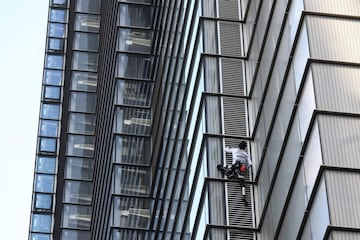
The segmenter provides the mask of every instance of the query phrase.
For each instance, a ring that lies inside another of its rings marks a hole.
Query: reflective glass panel
[[[48,234],[34,233],[31,233],[31,235],[30,240],[51,240],[50,236],[52,235]]]
[[[52,209],[52,194],[50,194],[36,193],[35,196],[35,207],[34,205],[35,211],[51,211]]]
[[[73,181],[67,180],[65,182],[64,192],[64,196],[63,201],[67,203],[82,204],[90,205],[92,200],[92,196],[93,186],[92,182],[77,181]]]
[[[72,74],[71,83],[71,89],[74,90],[78,90],[95,92],[96,91],[97,81],[97,75],[96,73],[82,72],[78,72],[74,71]]]
[[[95,112],[96,104],[96,94],[94,93],[74,92],[72,92],[70,98],[70,110],[73,111],[86,112],[90,113],[94,113]]]
[[[115,144],[114,157],[113,161],[119,163],[142,164],[150,164],[151,149],[150,148],[150,139],[141,137],[123,136],[116,136],[115,140]]]
[[[77,14],[75,17],[75,30],[79,31],[90,32],[99,32],[100,18],[101,17],[97,15],[81,14]]]
[[[117,81],[116,104],[121,104],[139,106],[150,106],[150,102],[152,94],[152,86],[153,86],[151,82],[142,81],[124,80],[119,80]]]
[[[60,111],[60,105],[56,104],[47,104],[43,103],[41,109],[41,118],[52,119],[59,119]]]
[[[67,229],[62,229],[61,240],[75,240],[73,239],[82,240],[87,240],[91,238],[90,236],[90,232],[88,231],[71,230]]]
[[[67,6],[67,0],[52,0],[52,3],[55,5]]]
[[[74,47],[72,47],[76,50],[93,51],[98,51],[99,37],[99,35],[94,33],[87,33],[79,32],[75,32],[74,39]]]
[[[36,171],[39,173],[48,173],[50,174],[55,173],[56,165],[56,158],[54,157],[40,156],[37,158],[36,165]]]
[[[63,67],[63,63],[64,57],[61,55],[56,55],[48,54],[46,58],[46,66],[47,68],[62,69]]]
[[[50,12],[50,21],[53,22],[62,22],[62,23],[66,22],[67,18],[66,10],[62,9],[51,9]]]
[[[58,121],[50,120],[43,120],[43,118],[40,122],[40,136],[55,137],[57,137],[58,133]]]
[[[49,233],[51,230],[51,224],[52,222],[51,215],[47,214],[33,214],[32,217],[32,225],[31,230],[35,232],[42,232]]]
[[[68,139],[67,150],[67,154],[69,155],[76,156],[93,157],[94,147],[95,138],[92,136],[69,135]]]
[[[100,5],[101,1],[99,0],[77,0],[76,3],[76,11],[79,12],[90,13],[99,14],[100,12]]]
[[[98,63],[98,55],[97,53],[81,52],[75,52],[73,53],[73,57],[72,68],[75,70],[93,71],[97,71]]]
[[[91,207],[89,206],[83,206],[69,205],[65,204],[63,208],[62,227],[68,228],[83,229],[88,229],[90,228],[91,216]]]
[[[54,177],[53,175],[41,174],[36,174],[35,183],[35,191],[38,192],[53,193],[54,189]]]
[[[114,182],[113,187],[114,185],[114,193],[118,194],[141,195],[147,195],[150,193],[151,181],[150,174],[150,170],[145,168],[135,167],[115,166],[114,174],[115,174]]]
[[[48,38],[48,47],[49,51],[59,51],[63,52],[64,50],[65,45],[65,41],[64,39],[56,38]]]
[[[74,113],[70,113],[69,122],[68,127],[69,125],[69,131],[70,133],[89,134],[94,134],[95,128],[95,124],[96,116],[93,114]]]
[[[60,86],[62,82],[62,71],[58,70],[54,70],[46,69],[44,73],[44,83],[50,85],[55,85]]]
[[[42,137],[40,138],[39,151],[44,152],[55,152],[56,150],[56,138],[48,138]]]
[[[68,157],[66,161],[65,178],[71,179],[86,180],[92,180],[93,172],[93,167],[94,163],[93,159],[86,158],[82,158]]]
[[[66,28],[65,24],[57,23],[49,23],[49,29],[48,36],[51,37],[65,38],[66,36]]]
[[[118,55],[117,64],[117,77],[127,77],[134,78],[149,79],[150,77],[151,70],[152,60],[150,56],[134,55],[120,54]]]
[[[116,120],[115,124],[116,132],[119,133],[143,134],[149,134],[150,132],[151,123],[150,114],[150,110],[146,109],[137,108],[121,107],[117,107],[116,112]]]
[[[146,27],[150,27],[152,22],[152,10],[151,6],[137,5],[123,4],[119,4],[118,20],[118,24],[122,26],[129,26]]]
[[[44,91],[44,98],[47,99],[59,100],[60,98],[60,87],[50,86],[45,86]]]
[[[151,52],[152,42],[152,31],[148,30],[130,29],[120,28],[118,32],[118,50],[121,51],[140,52],[145,53],[149,53]]]

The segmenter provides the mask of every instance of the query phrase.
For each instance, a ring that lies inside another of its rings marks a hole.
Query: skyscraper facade
[[[360,179],[360,165],[357,159],[360,154],[360,73],[360,2],[356,0],[289,0],[285,1],[239,0],[118,0],[50,0],[37,149],[29,233],[29,240],[170,239],[262,239],[358,239],[360,235],[360,194],[358,190]],[[240,141],[245,141],[254,165],[246,177],[246,194],[249,204],[241,202],[241,189],[238,181],[225,178],[215,167],[219,164],[231,164],[231,156],[224,152],[224,146],[237,146]]]

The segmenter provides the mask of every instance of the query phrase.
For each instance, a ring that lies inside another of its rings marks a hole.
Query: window
[[[36,163],[36,172],[41,173],[46,173],[51,174],[55,173],[56,165],[56,157],[38,156]]]
[[[118,44],[118,50],[121,51],[140,52],[145,53],[149,53],[151,52],[152,42],[152,32],[148,30],[130,29],[122,29],[120,28],[118,32],[118,38],[117,36]]]
[[[52,235],[48,234],[34,233],[31,233],[31,237],[30,240],[51,240],[50,236]]]
[[[89,134],[94,134],[95,130],[95,123],[96,117],[94,114],[74,113],[70,113],[69,122],[68,127],[69,125],[69,131],[70,133]]]
[[[54,70],[46,69],[44,73],[44,83],[49,85],[53,85],[60,86],[62,82],[62,71],[58,70]]]
[[[53,175],[41,174],[36,174],[35,181],[35,190],[36,192],[49,193],[53,193],[54,189],[54,177]]]
[[[118,55],[117,64],[117,76],[120,77],[129,77],[134,78],[149,79],[150,77],[151,70],[152,60],[150,56],[134,55],[120,54]]]
[[[99,32],[100,20],[100,16],[95,15],[83,14],[77,14],[75,17],[75,29],[76,31],[93,32]]]
[[[58,133],[58,121],[51,120],[47,120],[41,119],[40,122],[40,136],[55,137],[57,137]]]
[[[82,204],[90,205],[92,200],[92,196],[93,188],[92,182],[74,181],[67,180],[65,181],[64,192],[64,197],[63,201],[67,203]]]
[[[56,51],[60,52],[64,52],[65,46],[65,41],[64,39],[56,38],[48,38],[48,50],[51,51],[56,52]]]
[[[67,6],[67,0],[52,0],[52,4],[56,5]]]
[[[45,86],[44,89],[44,97],[45,99],[54,100],[60,100],[60,87],[50,86]]]
[[[84,180],[92,180],[93,172],[93,167],[94,163],[93,159],[85,158],[68,157],[66,160],[65,178],[71,179]]]
[[[52,194],[36,193],[35,196],[35,205],[34,207],[36,212],[42,211],[51,212],[52,208]]]
[[[53,22],[60,22],[65,23],[67,19],[67,17],[66,10],[60,9],[51,9],[50,12],[50,21]]]
[[[136,5],[121,4],[119,5],[118,16],[119,16],[118,20],[118,24],[122,26],[129,26],[146,27],[150,27],[152,22],[152,10],[150,6]]]
[[[49,29],[48,36],[51,37],[65,38],[66,36],[66,28],[65,24],[59,23],[49,23]]]
[[[79,12],[90,13],[99,14],[100,12],[100,5],[101,1],[97,0],[77,0],[76,3],[76,11]]]
[[[83,72],[79,72],[73,71],[71,79],[71,90],[77,90],[84,91],[95,92],[96,91],[97,83],[97,74],[95,73]]]
[[[49,233],[51,230],[51,224],[52,222],[51,215],[47,214],[33,214],[32,219],[32,223],[31,230],[34,232],[42,232]]]
[[[56,104],[47,104],[43,103],[41,109],[41,118],[49,119],[53,119],[58,120],[60,115],[60,105]]]
[[[40,138],[39,151],[42,152],[50,152],[54,153],[56,150],[56,138],[50,138],[42,137]]]
[[[74,47],[72,47],[76,50],[91,51],[98,51],[99,37],[99,35],[94,33],[88,33],[76,32],[74,36]]]
[[[70,135],[69,135],[68,139],[67,150],[67,154],[69,155],[76,156],[93,157],[94,150],[94,146],[95,138],[91,136]]]
[[[62,55],[58,55],[48,54],[46,58],[46,67],[48,68],[61,69],[63,68],[63,64],[64,58]]]
[[[63,208],[62,227],[69,228],[85,229],[89,229],[90,228],[91,216],[91,207],[89,206],[83,206],[77,205],[79,206],[73,205],[67,205],[65,204]]]
[[[81,52],[75,52],[73,53],[73,57],[72,68],[75,70],[93,71],[97,71],[98,65],[98,55],[97,53]]]
[[[96,108],[96,94],[94,93],[74,92],[72,92],[70,98],[70,110],[73,111],[83,112],[94,113]]]

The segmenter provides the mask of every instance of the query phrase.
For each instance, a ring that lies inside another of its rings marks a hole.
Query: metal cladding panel
[[[336,226],[352,228],[359,228],[360,224],[360,193],[359,189],[360,175],[359,173],[351,172],[325,171],[325,177],[327,190],[330,215],[330,219],[331,225]]]
[[[347,19],[339,17],[327,16],[307,16],[306,21],[308,32],[310,51],[310,57],[312,58],[337,61],[354,62],[360,62],[360,50],[359,46],[360,32],[360,20]]]
[[[219,16],[220,18],[224,17],[232,19],[239,19],[239,7],[238,2],[240,1],[234,0],[218,0],[219,12]]]
[[[320,115],[318,118],[319,122],[319,127],[321,142],[322,151],[324,164],[326,165],[350,168],[360,168],[360,163],[359,159],[360,153],[360,118],[353,117],[331,116],[324,116]]]
[[[304,0],[304,4],[306,12],[307,11],[318,12],[327,13],[340,14],[358,16],[360,15],[360,1],[358,0],[340,0],[342,1],[336,0]]]
[[[221,53],[222,55],[233,56],[241,56],[242,51],[241,50],[240,28],[239,23],[229,22],[221,22],[219,23],[220,29]]]
[[[332,240],[359,240],[360,238],[360,233],[352,232],[332,231],[334,232],[331,232],[330,237],[327,239]]]
[[[360,68],[358,67],[329,64],[313,64],[311,67],[312,69],[316,100],[317,109],[324,110],[355,113],[360,113],[360,96],[359,92],[360,86]]]

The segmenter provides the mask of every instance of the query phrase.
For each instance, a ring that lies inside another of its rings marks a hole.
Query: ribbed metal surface
[[[329,240],[356,240],[360,239],[360,233],[351,232],[347,232],[333,231],[330,235]]]
[[[333,60],[351,62],[360,62],[360,50],[359,46],[360,32],[360,21],[349,19],[330,17],[306,16],[306,22],[308,27],[308,31],[310,50],[310,54],[312,58],[317,58],[329,60]]]
[[[360,155],[360,119],[355,117],[354,118],[337,116],[319,116],[319,126],[321,137],[322,146],[322,150],[324,158],[324,164],[334,166],[344,167],[351,168],[360,168],[360,161],[358,160]]]
[[[243,64],[242,60],[234,59],[221,59],[222,73],[222,86],[223,92],[227,94],[231,94],[240,96],[244,96],[245,95],[244,91],[243,76],[244,69],[243,71]]]
[[[221,53],[222,55],[233,56],[241,56],[242,51],[241,50],[240,28],[239,23],[227,22],[221,22],[219,23],[220,29],[220,41]]]
[[[238,0],[220,0],[218,1],[219,11],[219,17],[222,18],[239,19],[239,11]]]
[[[360,14],[360,1],[358,0],[340,0],[342,1],[336,0],[304,0],[304,2],[305,10],[310,11],[327,13],[331,13],[349,15],[359,16]]]
[[[224,120],[225,134],[246,136],[247,134],[246,125],[246,121],[245,104],[244,100],[236,98],[228,98],[224,97],[223,99],[224,115]]]
[[[342,172],[328,171],[325,173],[327,189],[329,205],[330,217],[330,221],[332,225],[337,226],[341,226],[353,228],[358,228],[360,225],[360,219],[359,215],[360,209],[360,192],[359,190],[360,174],[356,173],[348,172]]]

